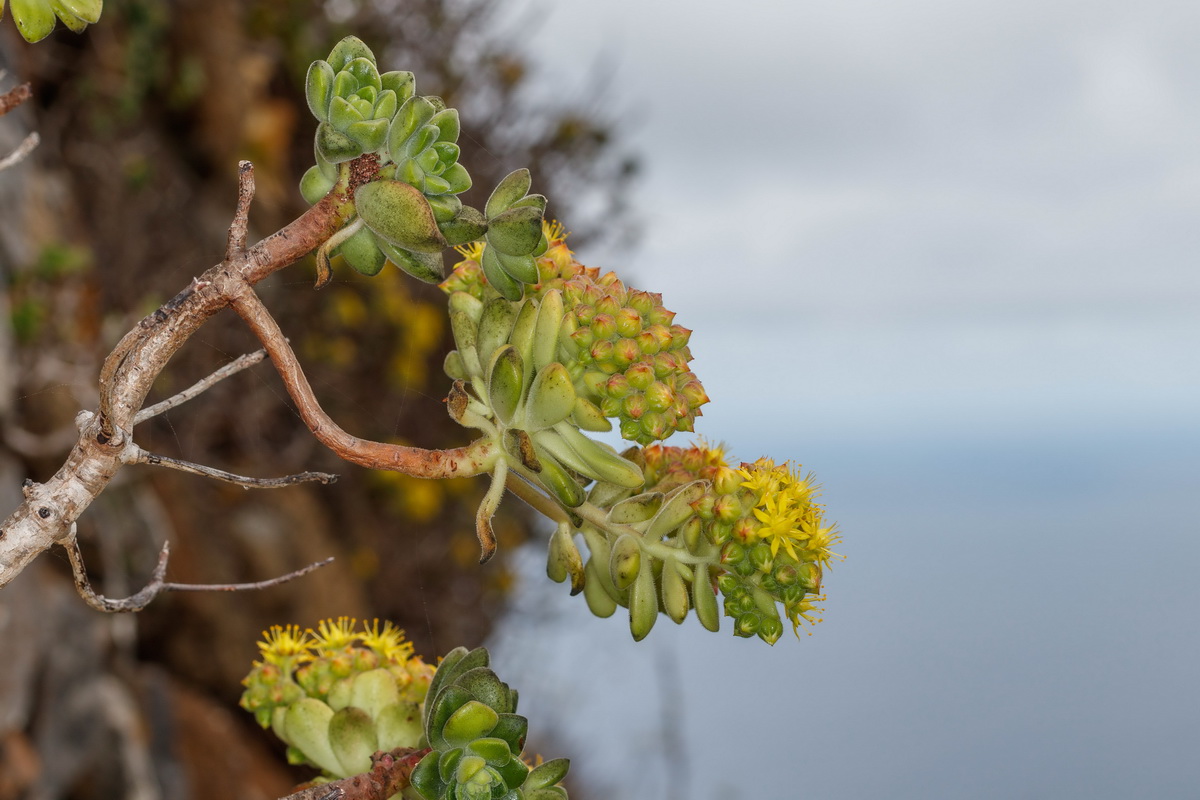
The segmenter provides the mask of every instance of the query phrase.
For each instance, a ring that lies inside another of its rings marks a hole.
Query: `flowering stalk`
[[[557,222],[545,226],[546,252],[536,259],[539,279],[517,303],[493,287],[484,244],[459,248],[464,257],[444,283],[457,349],[446,358],[445,370],[462,388],[450,414],[494,442],[502,464],[522,479],[517,492],[545,513],[545,506],[529,494],[537,486],[562,509],[548,555],[547,573],[558,582],[570,579],[573,593],[583,592],[593,613],[607,617],[619,606],[628,608],[634,639],[646,636],[661,613],[680,623],[693,608],[704,627],[719,629],[718,591],[737,634],[777,642],[786,618],[797,632],[804,622],[815,622],[823,572],[835,555],[828,549],[838,538],[833,525],[825,525],[812,479],[766,458],[731,469],[720,448],[681,448],[652,443],[691,427],[708,395],[689,368],[688,330],[674,323],[674,314],[664,309],[660,295],[629,289],[614,275],[583,266],[575,259]],[[610,430],[615,419],[623,436],[641,445],[619,454],[583,433]],[[584,562],[573,535],[581,533],[590,555]]]

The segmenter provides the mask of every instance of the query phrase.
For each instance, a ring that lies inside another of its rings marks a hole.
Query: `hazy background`
[[[520,612],[496,638],[500,661],[541,665],[544,675],[521,681],[523,711],[539,721],[554,717],[574,740],[575,768],[622,798],[1103,798],[1200,796],[1200,543],[1196,504],[1200,497],[1200,271],[1200,49],[1200,6],[1192,2],[658,2],[613,0],[537,5],[530,47],[544,69],[543,92],[585,92],[597,63],[610,70],[607,96],[647,158],[638,201],[647,210],[645,242],[633,253],[582,251],[585,264],[618,268],[636,286],[660,291],[693,335],[694,367],[713,399],[696,432],[727,443],[735,458],[791,458],[816,471],[848,557],[828,578],[827,620],[799,642],[786,637],[773,647],[662,620],[646,641],[635,646],[620,615],[600,622],[543,576],[541,552],[531,553]],[[589,712],[586,724],[563,712],[577,704]]]

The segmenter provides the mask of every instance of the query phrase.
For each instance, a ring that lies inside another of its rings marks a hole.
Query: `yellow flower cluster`
[[[841,557],[829,548],[840,539],[834,526],[824,524],[822,507],[812,501],[816,493],[812,472],[802,477],[788,462],[778,465],[771,459],[762,458],[750,464],[744,464],[737,472],[744,479],[740,485],[751,491],[759,501],[752,513],[760,525],[755,532],[759,538],[770,545],[772,558],[777,556],[782,547],[792,559],[802,563],[817,563],[824,567],[833,559]]]
[[[403,665],[413,654],[413,645],[405,639],[404,632],[388,620],[381,625],[377,619],[368,624],[364,621],[360,630],[356,619],[344,616],[336,619],[321,620],[315,632],[311,628],[301,632],[299,625],[275,625],[263,633],[263,639],[258,645],[263,662],[281,667],[292,666],[311,661],[315,658],[335,656],[355,644],[369,649],[378,657],[381,663]]]

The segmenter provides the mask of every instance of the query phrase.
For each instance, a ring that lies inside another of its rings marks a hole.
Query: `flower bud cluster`
[[[290,763],[306,763],[321,768],[327,777],[346,777],[370,770],[370,756],[379,750],[416,746],[422,734],[421,707],[434,676],[434,668],[412,654],[412,646],[391,623],[356,626],[356,621],[345,617],[321,622],[317,631],[300,632],[298,626],[273,627],[259,644],[261,656],[242,683],[246,688],[240,703],[264,727],[270,727],[287,744]]]
[[[723,447],[719,445],[711,447],[701,443],[687,448],[662,445],[652,445],[641,449],[647,486],[664,492],[697,479],[713,482],[728,466]]]
[[[607,418],[616,418],[623,438],[645,444],[668,437],[677,430],[690,431],[708,398],[699,380],[690,370],[689,330],[674,323],[674,313],[663,308],[661,294],[629,289],[611,272],[601,276],[598,270],[580,265],[566,246],[561,226],[549,225],[545,227],[546,251],[537,261],[538,279],[530,295],[537,301],[551,293],[559,293],[564,310],[555,356],[566,368],[581,404],[571,419],[584,430],[603,431],[612,429]],[[465,292],[484,302],[491,296],[492,279],[486,264],[480,266],[478,249],[465,249],[466,258],[442,285],[447,292]]]

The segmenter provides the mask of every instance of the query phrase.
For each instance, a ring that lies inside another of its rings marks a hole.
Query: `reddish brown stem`
[[[464,447],[445,450],[430,450],[361,439],[350,434],[335,423],[320,406],[297,358],[275,320],[247,282],[233,288],[230,295],[230,304],[263,344],[293,400],[302,419],[317,439],[342,459],[373,469],[397,471],[417,477],[440,478],[478,475],[489,470],[495,461],[496,449],[493,443],[482,439]]]

